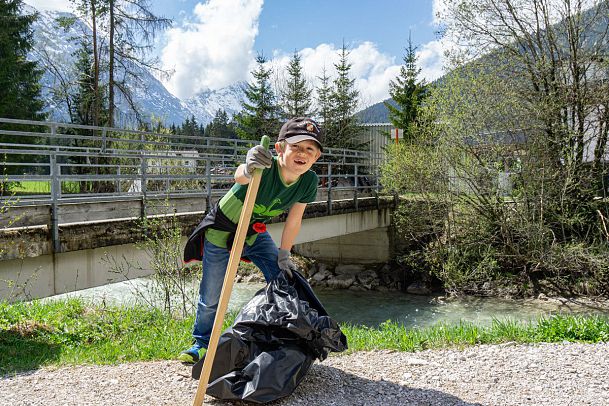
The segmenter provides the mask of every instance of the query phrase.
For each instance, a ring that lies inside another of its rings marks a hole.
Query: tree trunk
[[[99,123],[100,104],[99,89],[99,61],[97,45],[97,36],[96,13],[96,0],[91,0],[92,26],[93,53],[94,63],[94,78],[93,89],[94,93],[93,118],[93,125],[98,127]]]
[[[109,0],[109,61],[108,106],[108,126],[113,128],[114,124],[113,120],[114,116],[114,59],[115,55],[114,50],[114,37],[115,29],[114,8],[115,0]]]

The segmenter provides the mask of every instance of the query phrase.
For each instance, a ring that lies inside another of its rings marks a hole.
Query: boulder
[[[361,273],[357,275],[357,279],[364,288],[368,290],[372,290],[379,286],[380,282],[377,273],[373,270],[366,270]]]
[[[355,278],[351,275],[337,275],[336,277],[328,279],[325,282],[329,288],[336,289],[348,289],[355,282]]]
[[[332,273],[324,267],[325,268],[321,269],[313,275],[311,279],[317,281],[315,282],[320,282],[329,278],[332,277]]]

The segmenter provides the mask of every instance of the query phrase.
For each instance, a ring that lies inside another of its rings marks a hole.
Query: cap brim
[[[323,147],[319,141],[314,137],[309,135],[294,135],[284,139],[287,143],[292,144],[307,140],[311,140],[317,143],[321,151],[323,151]]]

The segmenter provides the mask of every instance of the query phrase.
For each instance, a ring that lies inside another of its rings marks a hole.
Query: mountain
[[[220,109],[225,110],[230,118],[242,110],[242,101],[245,96],[243,89],[246,82],[239,82],[220,89],[212,91],[210,90],[202,92],[188,99],[185,104],[193,116],[194,115],[198,122],[209,123],[214,117],[216,112]]]
[[[389,112],[383,103],[388,102],[393,105],[397,105],[393,99],[390,98],[386,100],[379,102],[368,107],[360,111],[356,115],[361,123],[389,123]]]
[[[78,74],[75,69],[75,52],[79,47],[79,39],[83,34],[90,35],[92,30],[83,22],[78,20],[68,29],[58,26],[57,17],[74,18],[70,13],[40,11],[38,19],[32,24],[34,46],[29,56],[30,59],[38,60],[41,68],[45,71],[42,78],[42,96],[46,103],[50,121],[70,122],[66,95],[75,93]],[[188,118],[194,116],[198,123],[205,125],[211,121],[218,109],[224,109],[230,117],[241,110],[241,101],[244,96],[242,89],[243,84],[239,83],[214,91],[205,91],[187,100],[183,101],[172,95],[154,75],[145,69],[138,69],[138,83],[128,81],[127,85],[133,93],[133,99],[142,115],[143,121],[150,122],[153,117],[160,120],[166,125],[181,124]],[[117,126],[122,127],[132,125],[136,122],[134,114],[130,112],[127,101],[117,96]],[[38,11],[24,4],[24,13],[31,14]],[[120,79],[125,73],[119,67],[115,76]]]

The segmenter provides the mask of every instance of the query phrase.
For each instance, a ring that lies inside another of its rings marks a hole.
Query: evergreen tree
[[[36,62],[26,60],[28,52],[32,47],[32,33],[31,26],[37,15],[23,15],[20,11],[23,4],[22,0],[1,0],[0,5],[0,117],[7,118],[38,120],[44,119],[45,115],[41,113],[44,104],[40,97],[40,86],[39,81],[43,72],[37,67]]]
[[[218,109],[215,114],[214,119],[208,125],[206,129],[207,137],[231,139],[237,138],[234,123],[230,122],[229,117],[225,110],[221,109]],[[233,148],[233,142],[229,141],[222,141],[214,140],[208,145],[218,148],[213,148],[208,152],[215,153],[225,154]]]
[[[266,59],[263,55],[258,55],[256,59],[257,66],[252,73],[254,78],[252,83],[248,83],[244,91],[246,98],[242,105],[242,112],[235,117],[238,124],[236,131],[238,136],[243,139],[260,140],[263,135],[273,136],[278,133],[279,127],[279,108],[276,101],[276,97],[272,89],[270,81],[272,70],[265,67]]]
[[[340,58],[338,63],[334,65],[336,69],[337,75],[333,82],[333,87],[330,97],[331,110],[330,113],[330,123],[326,127],[326,143],[328,147],[357,149],[362,149],[364,145],[358,138],[361,133],[361,128],[355,115],[359,100],[359,93],[355,86],[355,80],[350,78],[350,70],[352,65],[348,60],[349,53],[344,43],[339,54]]]
[[[409,37],[407,50],[403,60],[405,64],[401,66],[399,75],[395,80],[390,82],[389,89],[390,95],[397,105],[395,106],[387,102],[384,103],[389,112],[389,119],[394,126],[404,130],[404,139],[410,139],[414,138],[414,125],[417,119],[422,104],[429,93],[425,81],[417,81],[417,78],[420,73],[421,69],[417,67],[416,47],[413,46],[410,35]]]
[[[332,127],[331,118],[332,105],[331,104],[331,100],[330,96],[334,92],[330,83],[330,78],[327,74],[325,66],[322,71],[322,76],[318,77],[320,81],[320,85],[317,89],[317,112],[319,119],[320,123],[324,129]]]
[[[211,137],[222,138],[235,138],[236,136],[234,129],[232,125],[229,120],[228,115],[224,109],[218,109],[212,121],[208,126],[207,130],[207,135]]]
[[[284,118],[288,119],[294,117],[311,116],[311,97],[312,91],[303,74],[301,62],[301,56],[295,51],[287,67],[288,77],[284,88],[281,92],[281,101]]]
[[[188,117],[183,124],[182,129],[182,134],[191,137],[196,135],[197,129],[197,124],[196,119],[193,114],[190,119]]]
[[[32,33],[31,26],[37,15],[22,15],[21,10],[23,4],[22,0],[1,0],[0,5],[0,117],[5,118],[33,120],[43,120],[47,116],[41,112],[44,104],[40,97],[40,80],[42,73],[35,62],[26,60],[28,52],[32,47]],[[17,135],[1,135],[0,139],[6,143],[31,143],[35,144],[43,142],[41,138],[33,137],[24,137]],[[6,175],[23,174],[24,167],[6,165],[0,164],[0,176]],[[18,156],[14,155],[4,156],[3,161],[17,162],[42,160],[42,157],[28,156]],[[29,126],[13,124],[0,124],[0,129],[9,130],[26,131],[30,130]],[[0,196],[16,184],[16,183],[0,181]],[[37,169],[30,166],[28,170],[37,171]],[[39,128],[32,128],[31,131],[39,131]]]
[[[73,123],[85,125],[96,125],[99,119],[104,121],[107,116],[107,112],[105,100],[96,100],[100,96],[100,89],[97,89],[95,75],[95,65],[92,58],[93,54],[92,48],[86,40],[81,43],[81,47],[75,52],[76,59],[76,68],[79,73],[79,77],[77,83],[77,93],[71,96],[70,111],[70,116]]]

